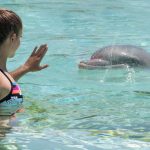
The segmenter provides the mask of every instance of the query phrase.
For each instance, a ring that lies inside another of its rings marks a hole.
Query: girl
[[[20,38],[22,37],[22,33],[23,27],[22,22],[19,16],[14,12],[10,10],[0,8],[0,116],[12,116],[18,111],[22,108],[23,98],[19,85],[16,82],[17,80],[28,72],[33,71],[38,71],[48,67],[48,64],[41,66],[40,67],[40,63],[42,59],[45,55],[47,51],[48,48],[46,44],[45,45],[41,45],[38,49],[36,46],[31,55],[27,60],[24,65],[20,66],[19,68],[12,72],[8,72],[8,71],[6,67],[7,59],[14,56],[16,51],[18,48],[20,44]]]

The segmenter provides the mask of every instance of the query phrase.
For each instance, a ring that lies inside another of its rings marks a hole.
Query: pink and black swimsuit
[[[3,70],[0,69],[0,70],[6,77],[9,81],[11,85],[11,89],[8,95],[1,99],[0,102],[0,116],[9,116],[14,114],[15,112],[16,114],[16,111],[22,108],[23,98],[22,94],[21,93],[20,87],[19,86],[16,82],[12,82]]]

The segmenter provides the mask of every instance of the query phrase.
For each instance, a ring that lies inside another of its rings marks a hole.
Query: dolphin
[[[86,61],[82,61],[78,64],[79,68],[84,69],[96,69],[109,68],[113,68],[128,67],[126,66],[133,67],[150,67],[150,53],[140,47],[131,45],[110,45],[112,46],[107,46],[99,49],[93,53],[90,59]]]

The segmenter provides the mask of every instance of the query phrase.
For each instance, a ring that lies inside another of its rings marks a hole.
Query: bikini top
[[[16,82],[12,82],[10,79],[3,70],[0,69],[0,70],[5,76],[9,81],[11,85],[11,89],[8,95],[3,98],[0,100],[0,104],[6,101],[7,102],[14,100],[20,99],[19,100],[19,101],[22,100],[23,102],[23,94],[22,96],[21,91],[19,86]]]

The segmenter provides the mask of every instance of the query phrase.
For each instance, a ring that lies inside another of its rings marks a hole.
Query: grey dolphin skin
[[[114,45],[110,46],[104,47],[93,53],[93,54],[90,59],[91,60],[85,61],[81,61],[79,64],[79,68],[86,69],[94,69],[111,68],[117,68],[129,66],[134,67],[150,67],[150,53],[139,47],[131,45]]]

